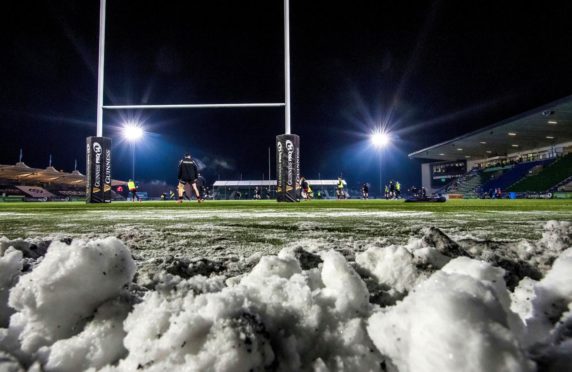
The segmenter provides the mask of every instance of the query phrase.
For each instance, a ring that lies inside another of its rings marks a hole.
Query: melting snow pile
[[[53,242],[44,250],[31,242],[0,239],[0,370],[76,371],[81,370],[126,371],[142,370],[153,371],[177,370],[194,371],[308,370],[323,371],[498,371],[571,370],[572,364],[572,224],[565,222],[549,222],[540,242],[519,242],[510,253],[492,252],[490,245],[473,242],[454,241],[437,229],[425,229],[422,239],[414,239],[406,246],[370,246],[350,260],[336,250],[308,251],[296,247],[284,248],[279,255],[249,258],[249,271],[230,277],[214,266],[210,276],[160,272],[140,279],[136,274],[136,265],[124,243],[114,238],[87,241]],[[540,267],[530,272],[520,267],[533,261]],[[540,273],[533,278],[526,276],[528,272]]]

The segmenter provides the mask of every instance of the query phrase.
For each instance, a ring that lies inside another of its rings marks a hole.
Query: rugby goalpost
[[[300,172],[299,136],[291,134],[290,61],[289,6],[289,0],[284,0],[284,72],[285,94],[284,102],[272,103],[221,103],[199,104],[129,105],[104,105],[104,71],[106,15],[106,0],[100,0],[98,74],[97,121],[97,133],[95,137],[88,137],[86,149],[87,161],[87,184],[86,203],[111,203],[111,139],[103,136],[103,110],[156,109],[199,109],[284,107],[285,115],[285,134],[276,136],[276,149],[277,201],[297,201],[298,183]]]

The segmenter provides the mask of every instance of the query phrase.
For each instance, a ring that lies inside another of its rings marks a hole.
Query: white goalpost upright
[[[299,137],[291,134],[290,87],[290,54],[289,21],[289,0],[284,0],[284,66],[285,102],[271,103],[220,103],[198,104],[130,105],[104,105],[104,76],[105,54],[106,4],[106,0],[100,0],[98,74],[97,119],[97,126],[96,137],[87,137],[87,203],[111,202],[111,140],[103,136],[103,110],[152,109],[203,109],[269,107],[285,107],[285,128],[284,135],[277,137],[277,194],[288,191],[292,194],[297,191],[297,181],[299,177]],[[279,201],[295,201],[295,197],[289,197],[284,199],[278,198]]]
[[[99,42],[98,49],[99,47],[98,60],[98,85],[97,108],[97,137],[103,137],[103,102],[104,80],[104,70],[105,42],[105,37],[106,5],[106,0],[100,0],[100,10],[99,37]]]
[[[284,0],[284,71],[285,93],[285,131],[284,133],[288,135],[291,134],[290,109],[290,46],[289,23],[289,0]]]

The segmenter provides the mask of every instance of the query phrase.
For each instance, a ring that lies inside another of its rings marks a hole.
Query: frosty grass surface
[[[325,208],[304,210],[256,209],[140,209],[135,210],[31,211],[0,211],[0,272],[0,371],[137,371],[527,371],[572,371],[572,211],[461,211],[443,214],[429,211],[370,210]]]

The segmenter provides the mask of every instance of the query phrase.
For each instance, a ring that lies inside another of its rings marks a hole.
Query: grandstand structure
[[[422,184],[429,192],[447,194],[451,197],[473,198],[478,197],[572,197],[572,95],[472,132],[409,154],[409,158],[427,160],[421,166]]]
[[[51,165],[46,168],[34,168],[30,167],[23,162],[19,162],[14,165],[0,165],[0,201],[19,200],[37,201],[58,200],[84,200],[86,196],[86,176],[77,170],[70,172],[59,171]],[[126,181],[112,180],[112,187],[117,187],[126,185]],[[123,199],[120,195],[114,193],[115,199]]]

